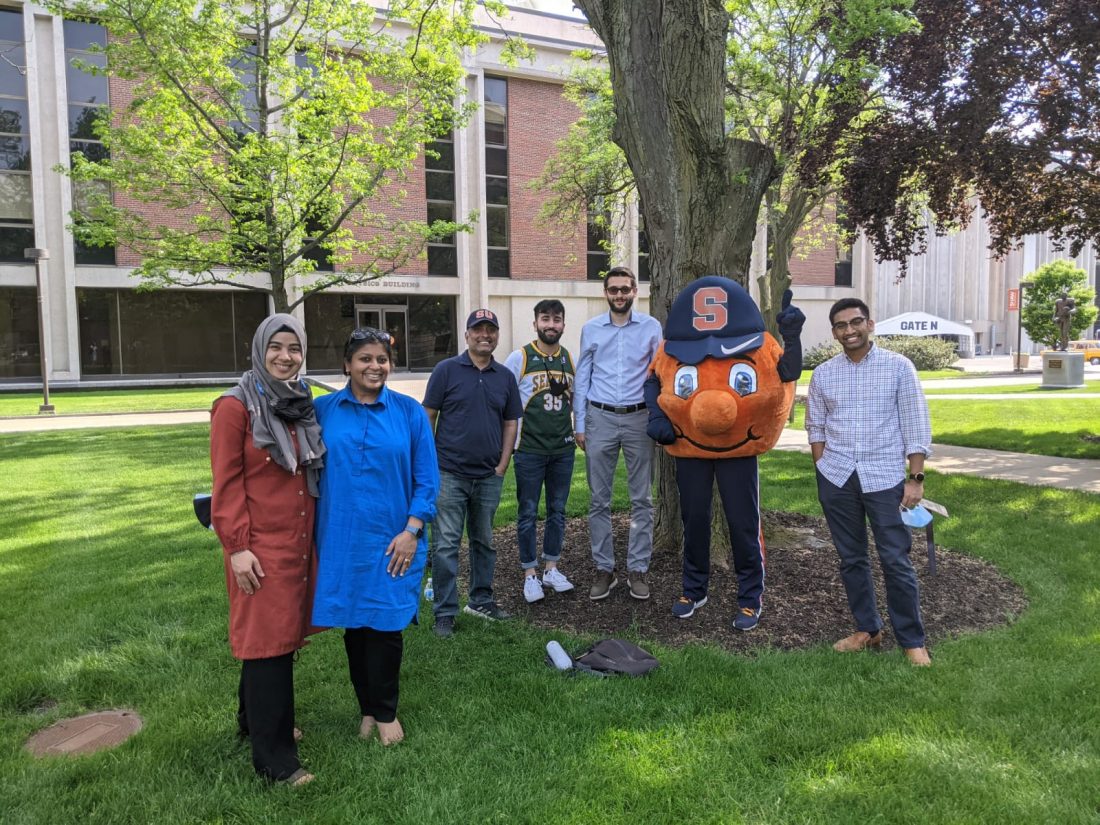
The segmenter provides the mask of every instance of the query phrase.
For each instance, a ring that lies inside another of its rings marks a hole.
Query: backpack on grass
[[[599,676],[622,674],[633,676],[645,675],[659,666],[658,660],[651,654],[633,643],[618,639],[605,639],[599,641],[572,659],[573,669]]]

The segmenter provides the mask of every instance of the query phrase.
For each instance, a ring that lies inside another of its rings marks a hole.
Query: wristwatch
[[[916,473],[910,473],[908,477],[911,480],[917,481],[919,483],[923,483],[925,479],[925,472],[918,472]]]
[[[418,528],[407,524],[404,530],[410,533],[418,539],[423,537],[424,533],[424,529],[422,526]]]

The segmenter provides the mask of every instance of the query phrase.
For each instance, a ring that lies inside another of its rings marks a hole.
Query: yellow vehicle
[[[1069,343],[1069,349],[1074,350],[1083,351],[1085,359],[1094,365],[1100,365],[1100,340],[1078,340]]]

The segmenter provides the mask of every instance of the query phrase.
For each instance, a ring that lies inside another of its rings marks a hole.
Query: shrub
[[[934,337],[894,336],[881,336],[874,339],[877,345],[905,356],[912,362],[917,370],[938,370],[946,368],[957,360],[956,344]],[[836,340],[815,345],[805,352],[803,358],[804,369],[814,369],[841,352],[841,345]]]
[[[823,363],[841,352],[841,347],[840,343],[834,340],[816,345],[803,353],[803,365],[804,369],[814,369]]]
[[[884,336],[874,338],[877,345],[905,356],[913,363],[917,370],[938,370],[946,368],[955,362],[958,357],[955,343],[934,337],[898,336]]]

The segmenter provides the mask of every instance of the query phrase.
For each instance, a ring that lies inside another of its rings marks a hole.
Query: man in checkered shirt
[[[901,519],[900,508],[915,506],[923,497],[924,463],[931,450],[931,428],[927,404],[912,363],[903,356],[875,346],[871,339],[874,328],[867,305],[854,297],[835,302],[830,311],[831,330],[844,351],[813,371],[807,404],[806,427],[815,466],[820,501],[840,560],[840,571],[857,631],[833,645],[840,652],[857,651],[881,645],[883,624],[877,608],[870,566],[866,522],[870,522],[885,580],[888,612],[897,642],[913,665],[930,665],[920,611],[917,577],[910,559],[911,533]]]

